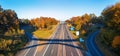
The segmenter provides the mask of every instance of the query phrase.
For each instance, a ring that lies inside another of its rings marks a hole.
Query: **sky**
[[[76,16],[81,16],[86,13],[91,14],[89,13],[93,13],[97,15],[98,16],[100,16],[102,11],[107,7],[113,5],[118,2],[120,2],[120,0],[0,0],[0,4],[2,7],[2,8],[6,9],[10,9],[14,10],[17,14],[18,17],[21,18],[25,18],[32,19],[34,18],[43,16],[44,17],[52,17],[57,19],[63,21],[67,19],[71,19],[69,18]]]

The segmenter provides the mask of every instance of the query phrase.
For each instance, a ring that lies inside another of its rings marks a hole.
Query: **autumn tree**
[[[20,25],[29,25],[30,23],[31,22],[27,19],[19,19]]]
[[[116,48],[116,47],[120,46],[120,36],[115,36],[112,42],[112,47]]]
[[[43,18],[39,19],[39,22],[40,20],[39,24],[41,28],[45,28],[45,22]]]
[[[112,49],[114,53],[115,53],[119,56],[120,56],[120,41],[119,43],[120,35],[119,37],[120,33],[120,3],[115,3],[117,4],[108,7],[104,9],[100,18],[102,18],[103,24],[104,22],[104,27],[101,31],[99,35],[99,36],[101,39],[102,45],[104,43],[107,47]]]
[[[17,15],[15,12],[9,9],[7,10],[3,10],[0,17],[0,29],[4,30],[2,31],[4,32],[8,30],[8,29],[11,30],[9,29],[13,30],[10,28],[14,28],[17,32],[17,30],[19,27],[19,23]]]
[[[27,40],[27,37],[25,37],[24,32],[24,30],[20,30],[18,17],[17,16],[16,12],[10,9],[5,10],[2,8],[1,7],[0,5],[0,55],[7,56],[16,56],[14,55],[15,53],[15,52],[19,51],[17,50],[23,47],[27,42],[28,38]]]
[[[65,22],[70,24],[72,22],[70,20],[66,20]]]
[[[72,24],[72,26],[74,26],[76,30],[80,30],[81,26],[89,22],[90,18],[91,18],[90,15],[86,14],[82,15],[84,16],[78,16],[70,18],[70,20],[66,20],[66,22]]]
[[[41,17],[39,18],[35,18],[31,20],[30,19],[30,23],[34,26],[35,26],[39,29],[42,29],[47,28],[52,25],[56,25],[58,22],[55,18],[47,17]]]
[[[106,27],[110,27],[109,28],[117,30],[119,33],[120,31],[120,3],[118,3],[114,5],[106,8],[106,9],[103,10],[102,15],[103,15]]]
[[[33,26],[35,25],[34,19],[31,19],[30,21],[30,25],[34,25]]]

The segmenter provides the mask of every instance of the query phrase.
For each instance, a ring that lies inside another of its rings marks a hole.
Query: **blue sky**
[[[53,17],[59,20],[65,20],[70,18],[74,16],[80,16],[86,13],[90,14],[91,13],[95,13],[98,17],[101,14],[102,10],[108,6],[110,6],[118,2],[120,2],[120,0],[0,0],[0,4],[2,7],[2,8],[6,9],[10,9],[14,10],[17,14],[19,18],[26,18],[30,19],[42,16],[49,17]]]

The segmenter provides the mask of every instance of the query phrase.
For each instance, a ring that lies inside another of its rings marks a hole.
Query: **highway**
[[[83,56],[80,50],[66,46],[65,45],[66,52],[66,56]],[[64,39],[72,39],[72,37],[66,26],[65,25],[62,27],[66,27],[64,29]],[[75,43],[74,42],[70,42],[67,44],[75,45]]]
[[[58,44],[49,44],[44,48],[46,49],[43,49],[41,53],[40,54],[41,55],[38,55],[38,52],[37,55],[39,56],[83,56],[80,50],[81,49],[77,49],[73,47],[71,47],[64,45],[60,45],[59,43],[62,43],[74,45],[76,44],[74,43],[71,41],[72,42],[68,42],[60,41],[62,42],[58,41],[48,41],[51,43],[56,43]],[[69,31],[68,30],[65,24],[60,24],[57,29],[55,33],[53,35],[51,39],[56,39],[63,40],[67,39],[71,40],[72,38]]]
[[[21,51],[21,53],[18,53],[20,54],[16,56],[83,56],[82,51],[79,49],[74,47],[68,46],[68,44],[74,46],[79,46],[73,41],[68,41],[70,42],[63,41],[62,40],[71,40],[73,39],[66,25],[67,24],[62,23],[61,24],[60,23],[51,37],[51,39],[49,40],[55,39],[56,40],[60,40],[62,41],[57,41],[47,41],[45,42],[49,44],[45,44],[45,46],[42,50],[41,52],[37,52],[37,47],[39,46],[38,41],[33,40],[32,39],[28,45],[28,47],[24,50]],[[29,33],[25,34],[28,35],[30,39],[32,38],[36,38],[35,37],[29,34]]]

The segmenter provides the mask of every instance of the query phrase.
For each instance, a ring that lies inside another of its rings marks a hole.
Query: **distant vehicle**
[[[70,29],[72,31],[76,30],[75,29],[75,27],[71,26]]]
[[[83,38],[79,38],[80,43],[81,42],[84,42]]]

